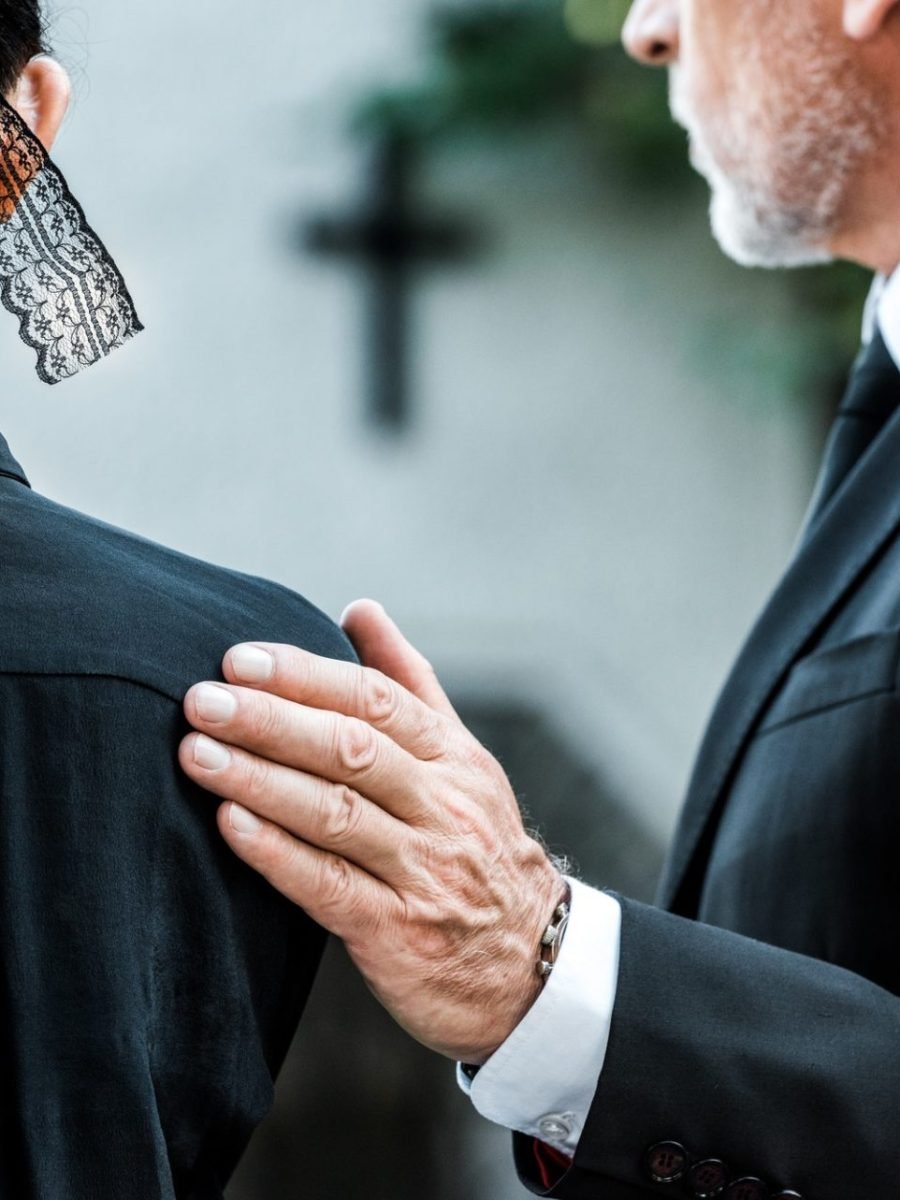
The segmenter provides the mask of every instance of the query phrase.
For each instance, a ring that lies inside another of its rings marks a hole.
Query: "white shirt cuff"
[[[571,916],[558,960],[539,997],[520,1024],[470,1081],[458,1068],[458,1081],[481,1115],[498,1124],[536,1138],[568,1154],[574,1154],[589,1112],[605,1057],[618,979],[621,908],[614,898],[571,879]]]

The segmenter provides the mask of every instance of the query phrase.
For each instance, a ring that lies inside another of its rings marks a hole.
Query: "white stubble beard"
[[[699,121],[682,93],[678,65],[671,69],[670,100],[673,116],[690,134],[692,164],[708,181],[712,190],[710,213],[714,235],[725,253],[743,265],[771,267],[794,266],[826,262],[833,257],[828,247],[839,227],[846,200],[862,162],[875,146],[876,115],[871,97],[865,94],[842,56],[822,45],[806,43],[803,61],[784,64],[784,75],[794,80],[790,94],[773,79],[771,87],[759,95],[756,112],[733,105],[726,118],[713,114]],[[730,146],[730,162],[723,167],[716,152]]]

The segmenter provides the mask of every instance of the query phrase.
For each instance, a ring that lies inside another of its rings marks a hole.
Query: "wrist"
[[[582,1136],[605,1060],[617,982],[622,909],[612,896],[571,879],[572,914],[564,948],[554,971],[536,1003],[500,1049],[478,1072],[473,1082],[458,1071],[461,1086],[480,1115],[504,1127],[551,1144],[572,1156]],[[570,1129],[563,1137],[561,1123],[555,1134],[550,1127],[558,1120]]]
[[[525,1018],[539,998],[558,958],[568,922],[569,885],[547,859],[548,870],[542,880],[541,899],[530,910],[524,928],[514,939],[516,950],[514,967],[503,971],[502,991],[497,994],[491,1007],[495,1015],[489,1026],[499,1034],[490,1044],[465,1056],[465,1065],[471,1068],[480,1067],[498,1050]]]

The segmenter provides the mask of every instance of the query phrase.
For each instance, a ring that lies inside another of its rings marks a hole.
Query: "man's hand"
[[[199,684],[187,693],[184,711],[197,732],[183,739],[180,765],[194,781],[229,801],[219,809],[219,828],[235,853],[342,940],[374,993],[409,1034],[449,1058],[480,1064],[506,1039],[536,999],[541,986],[535,967],[541,935],[565,889],[543,849],[524,830],[516,799],[499,764],[464,728],[427,662],[408,644],[378,604],[360,601],[345,612],[344,625],[366,667],[326,660],[290,646],[254,644],[231,649],[224,659],[225,684]]]

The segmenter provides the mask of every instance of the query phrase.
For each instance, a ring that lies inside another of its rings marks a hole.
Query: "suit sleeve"
[[[760,1179],[771,1195],[790,1190],[809,1200],[839,1200],[867,1196],[886,1198],[896,1194],[895,1133],[900,1101],[900,998],[846,970],[630,901],[624,901],[619,984],[606,1058],[586,1126],[571,1167],[548,1188],[546,1164],[539,1171],[530,1139],[516,1138],[516,1160],[523,1182],[538,1194],[582,1200],[634,1200],[655,1195],[693,1194],[688,1177],[668,1184],[652,1181],[647,1152],[664,1142],[676,1143],[686,1150],[687,1172],[696,1164],[715,1159],[726,1182],[748,1177]]]

